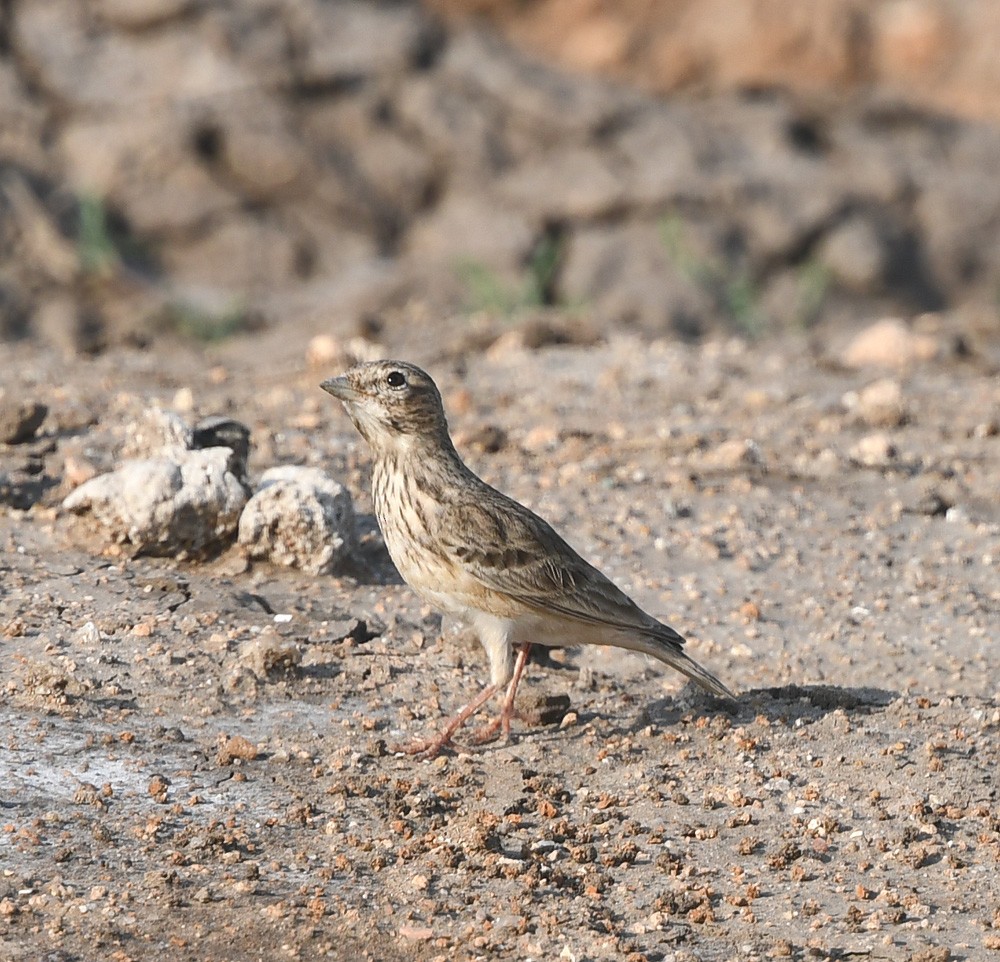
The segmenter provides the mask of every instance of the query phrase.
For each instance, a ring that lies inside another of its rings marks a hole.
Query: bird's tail
[[[688,655],[683,650],[685,639],[664,624],[662,632],[639,635],[634,635],[626,646],[654,657],[685,675],[705,690],[718,697],[736,701],[736,696],[719,678]]]

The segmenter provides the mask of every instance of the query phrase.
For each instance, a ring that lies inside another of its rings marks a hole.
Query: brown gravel
[[[0,958],[225,960],[290,959],[465,960],[991,959],[1000,949],[1000,706],[995,653],[1000,611],[1000,450],[997,371],[980,359],[939,356],[895,374],[901,418],[877,418],[894,454],[871,464],[851,452],[872,430],[856,403],[885,372],[841,368],[824,347],[719,341],[698,348],[612,336],[598,345],[528,348],[512,340],[470,357],[397,341],[385,349],[429,365],[453,406],[453,426],[476,470],[550,519],[581,551],[690,638],[693,652],[742,694],[732,710],[705,699],[654,664],[615,650],[559,653],[527,673],[527,713],[510,744],[423,761],[392,754],[386,746],[431,730],[484,680],[484,659],[473,639],[419,604],[394,575],[369,514],[366,451],[342,412],[319,392],[302,343],[284,331],[281,344],[235,340],[204,354],[180,347],[73,361],[15,344],[3,387],[46,402],[51,416],[31,442],[0,448],[0,710],[7,734],[0,740]],[[363,532],[356,564],[340,578],[249,565],[235,549],[200,564],[129,556],[127,546],[92,541],[59,509],[68,463],[108,468],[127,424],[152,403],[175,404],[179,390],[198,415],[222,412],[252,427],[251,482],[274,463],[322,464],[355,495]]]

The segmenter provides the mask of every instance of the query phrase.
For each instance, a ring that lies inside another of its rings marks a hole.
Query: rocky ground
[[[538,0],[528,5],[517,0],[427,0],[430,7],[461,23],[473,17],[486,20],[547,62],[628,79],[632,83],[656,92],[698,92],[778,87],[821,99],[842,99],[868,87],[878,87],[907,102],[970,117],[1000,119],[996,94],[1000,81],[1000,64],[994,55],[1000,29],[991,0],[881,0],[815,0],[807,5],[785,0],[756,3],[752,0],[658,0],[619,0],[614,5],[587,0]]]
[[[599,325],[693,340],[722,328],[753,336],[892,313],[994,308],[1000,284],[1000,135],[988,112],[957,110],[966,102],[996,104],[995,14],[988,0],[947,5],[918,0],[879,4],[827,0],[793,16],[794,3],[652,5],[664,12],[686,8],[659,44],[664,24],[632,3],[615,6],[628,34],[650,42],[625,44],[626,60],[641,64],[640,48],[691,77],[697,99],[660,99],[598,76],[561,73],[464,20],[453,30],[419,4],[339,0],[260,0],[237,4],[159,0],[10,0],[0,16],[0,336],[32,335],[63,349],[93,351],[115,343],[148,343],[166,329],[209,339],[265,325],[371,333],[387,312],[418,300],[441,312],[585,307]],[[537,3],[517,21],[551,53],[553,37],[615,35],[596,10],[575,10],[557,23],[560,4]],[[983,73],[951,87],[932,67],[954,64]],[[717,80],[711,62],[738,66],[735,49],[762,62]],[[887,78],[863,65],[865,53],[907,66]],[[942,91],[955,113],[936,113]]]
[[[463,960],[989,959],[1000,953],[1000,705],[996,649],[1000,608],[1000,187],[996,175],[994,15],[989,2],[816,3],[812,19],[783,4],[623,4],[478,2],[11,0],[0,5],[0,654],[0,959],[28,960]],[[441,385],[459,448],[484,477],[540,512],[650,610],[690,637],[691,652],[740,693],[734,706],[710,701],[644,658],[607,650],[557,652],[530,667],[511,743],[416,760],[393,746],[435,730],[485,679],[478,642],[418,603],[393,570],[370,512],[367,450],[318,382],[357,359],[390,355],[425,364]],[[572,75],[533,59],[465,17],[473,7],[527,47],[598,74]],[[659,99],[648,91],[684,89],[697,99]]]
[[[400,340],[366,348],[423,361],[440,381],[459,445],[479,473],[542,513],[641,602],[689,636],[692,652],[741,694],[731,707],[704,697],[643,657],[603,650],[564,652],[530,669],[511,743],[421,760],[393,752],[394,744],[431,731],[484,681],[484,659],[475,641],[419,603],[393,573],[369,512],[366,451],[344,414],[316,385],[346,360],[294,336],[237,338],[207,352],[176,344],[72,360],[33,345],[10,345],[4,381],[7,440],[14,398],[45,402],[46,419],[0,450],[0,629],[2,640],[0,955],[9,959],[316,959],[988,959],[1000,951],[998,619],[1000,404],[995,353],[971,349],[949,328],[878,330],[849,346],[834,338],[756,344],[722,338],[697,347],[608,333],[594,344],[535,347],[526,323],[479,351]],[[141,554],[59,505],[82,476],[116,465],[127,428],[151,405],[175,409],[188,421],[221,412],[251,427],[250,487],[275,463],[320,466],[354,494],[360,539],[344,570],[317,576],[249,560],[237,546],[189,562]]]

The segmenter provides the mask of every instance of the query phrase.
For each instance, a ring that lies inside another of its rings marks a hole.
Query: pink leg
[[[470,740],[475,744],[480,744],[489,740],[501,729],[505,740],[509,737],[511,726],[511,721],[514,715],[514,702],[521,677],[525,669],[530,652],[531,644],[526,642],[519,646],[513,674],[506,691],[500,715],[491,722],[477,730]]]
[[[451,718],[445,728],[436,737],[422,741],[413,742],[403,746],[396,746],[392,750],[399,751],[409,754],[422,754],[429,759],[436,756],[446,745],[450,743],[455,732],[471,717],[482,708],[485,703],[497,693],[500,687],[494,683],[484,688],[479,695],[460,710],[456,715]]]

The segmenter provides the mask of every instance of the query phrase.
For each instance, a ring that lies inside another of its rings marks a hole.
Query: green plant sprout
[[[719,312],[732,324],[752,339],[760,337],[769,325],[769,320],[761,305],[761,293],[758,281],[747,267],[733,269],[716,259],[697,255],[685,240],[683,220],[677,215],[672,213],[660,221],[661,239],[672,262],[683,275],[707,294]],[[831,279],[829,269],[814,257],[802,263],[797,274],[797,295],[794,316],[797,327],[808,328],[819,317],[830,287]]]
[[[179,334],[206,343],[213,343],[221,341],[249,328],[250,318],[248,311],[242,306],[235,305],[224,310],[216,311],[196,306],[188,302],[174,302],[166,307],[166,324]]]
[[[524,279],[520,283],[504,281],[494,270],[476,260],[462,260],[456,266],[456,272],[465,289],[467,306],[470,312],[485,311],[511,317],[552,303],[551,288],[560,262],[562,245],[557,237],[547,235],[540,240],[533,250],[528,262]]]
[[[109,231],[105,205],[101,198],[91,193],[79,196],[79,217],[77,237],[77,248],[81,266],[84,274],[106,276],[115,272],[121,263],[120,253]]]

